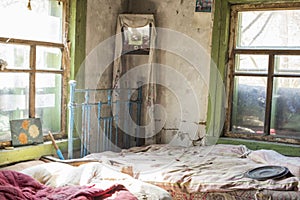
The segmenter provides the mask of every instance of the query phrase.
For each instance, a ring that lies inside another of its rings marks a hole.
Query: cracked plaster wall
[[[114,0],[88,0],[87,19],[87,31],[86,50],[87,54],[93,50],[100,42],[115,34],[117,16],[121,13],[146,14],[154,14],[155,18],[156,27],[160,27],[170,29],[187,35],[201,45],[208,56],[210,55],[212,26],[212,13],[195,12],[195,2],[190,0]],[[187,81],[191,84],[195,91],[201,112],[198,119],[190,123],[206,122],[208,99],[208,84],[205,80],[209,80],[209,73],[199,75],[186,59],[166,51],[157,50],[157,62],[164,65],[171,67],[184,76]],[[157,142],[167,143],[173,140],[174,136],[176,136],[179,128],[185,120],[183,116],[185,111],[180,109],[181,104],[175,94],[166,87],[160,85],[158,88],[157,102],[164,107],[167,114],[167,120],[157,139]],[[111,79],[111,68],[108,68],[101,79],[100,87],[110,87]],[[130,58],[132,61],[132,66],[136,66],[140,64],[145,63],[147,59],[140,56]],[[198,125],[198,134],[202,135],[205,134],[205,125]],[[165,74],[157,73],[159,79],[167,83]],[[178,142],[182,144],[189,143],[189,139],[179,139]],[[202,66],[202,70],[209,72],[209,65]],[[178,88],[182,92],[192,92],[184,88]],[[182,46],[182,48],[190,48],[187,46]],[[112,51],[110,56],[114,56]],[[192,136],[196,140],[196,136]],[[195,56],[198,56],[196,51]]]

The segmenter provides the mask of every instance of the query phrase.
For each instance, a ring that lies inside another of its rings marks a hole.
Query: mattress
[[[253,151],[242,145],[232,145],[218,144],[211,146],[199,146],[185,147],[166,145],[151,145],[143,147],[135,147],[119,152],[112,152],[108,151],[100,153],[94,153],[86,156],[85,158],[97,160],[117,170],[122,170],[126,169],[128,174],[139,180],[153,184],[165,189],[172,195],[173,199],[213,199],[219,197],[227,199],[240,199],[249,196],[249,199],[259,199],[281,197],[284,199],[297,199],[300,195],[300,183],[299,179],[300,161],[300,157],[288,157],[273,151],[263,150]],[[285,176],[278,179],[274,179],[258,180],[245,176],[245,173],[252,169],[259,167],[270,166],[274,165],[287,167],[289,173]]]

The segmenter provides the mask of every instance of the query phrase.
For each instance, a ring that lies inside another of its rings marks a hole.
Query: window
[[[0,72],[0,141],[3,143],[11,140],[9,120],[28,118],[40,118],[42,123],[42,127],[44,134],[48,134],[49,130],[53,133],[64,133],[65,109],[65,86],[66,74],[68,67],[64,61],[65,53],[63,42],[64,37],[66,9],[64,7],[64,1],[48,0],[33,0],[29,1],[9,0],[2,0],[0,3],[0,16],[2,20],[0,22],[0,59],[7,65]]]
[[[298,143],[300,140],[300,42],[300,13],[299,4],[296,8],[294,4],[273,4],[272,6],[254,5],[237,5],[231,7],[231,27],[228,74],[228,89],[229,93],[228,102],[229,107],[228,112],[225,135],[229,136],[256,139]]]

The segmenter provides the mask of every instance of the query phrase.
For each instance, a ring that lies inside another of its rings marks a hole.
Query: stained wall
[[[163,84],[157,86],[157,103],[163,106],[166,116],[166,121],[163,128],[157,136],[157,142],[167,143],[171,141],[177,143],[186,144],[190,142],[190,139],[197,139],[194,129],[198,129],[197,134],[201,135],[205,134],[205,125],[198,124],[205,124],[207,115],[208,97],[209,61],[205,60],[210,58],[211,39],[212,29],[212,12],[195,12],[195,1],[191,0],[114,0],[89,0],[87,11],[87,28],[86,51],[87,55],[91,54],[99,44],[111,36],[115,34],[117,17],[120,13],[143,14],[153,14],[155,18],[156,27],[171,31],[175,31],[180,35],[178,39],[182,37],[186,38],[200,48],[199,49],[191,48],[191,45],[181,43],[175,40],[166,42],[164,48],[156,50],[155,62],[172,69],[175,74],[165,74],[163,70],[156,72],[156,78]],[[111,68],[108,68],[102,76],[101,81],[96,83],[103,87],[110,87],[111,79]],[[178,52],[188,53],[189,57],[182,57],[176,52],[168,52],[168,46],[171,42],[174,45],[178,44]],[[146,59],[141,57],[132,58],[132,66],[136,66],[145,62]],[[196,109],[193,106],[189,105],[189,101],[184,100],[184,95],[188,98],[195,95],[195,100],[198,105]],[[94,72],[89,72],[90,84],[94,84],[95,80],[100,78]],[[105,56],[113,58],[113,44],[110,44]],[[199,62],[199,66],[192,65],[193,57],[197,59],[203,58],[203,62]],[[190,117],[191,110],[197,112],[197,115]],[[180,132],[183,126],[193,127],[191,129],[187,128]],[[160,121],[162,116],[157,115],[155,120]],[[160,37],[157,42],[165,43]],[[170,85],[175,85],[175,91]],[[93,69],[98,67],[94,64]],[[177,75],[182,76],[179,80]]]

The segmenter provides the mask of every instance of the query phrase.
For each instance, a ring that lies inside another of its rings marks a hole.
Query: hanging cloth
[[[122,29],[123,27],[138,28],[144,27],[148,25],[150,26],[150,47],[149,51],[146,76],[143,80],[143,93],[144,91],[143,99],[142,116],[141,116],[143,124],[146,124],[145,129],[145,144],[151,144],[156,143],[156,139],[155,135],[156,133],[154,119],[154,105],[156,98],[155,74],[153,65],[153,61],[155,53],[155,45],[156,33],[154,20],[154,16],[150,14],[120,14],[118,18],[117,25],[116,37],[115,42],[115,49],[113,69],[113,80],[112,84],[113,88],[118,88],[120,85],[119,81],[122,75],[126,73],[127,67],[122,65],[122,61],[121,56],[122,56],[123,48]],[[149,124],[152,118],[152,122],[149,126]]]

